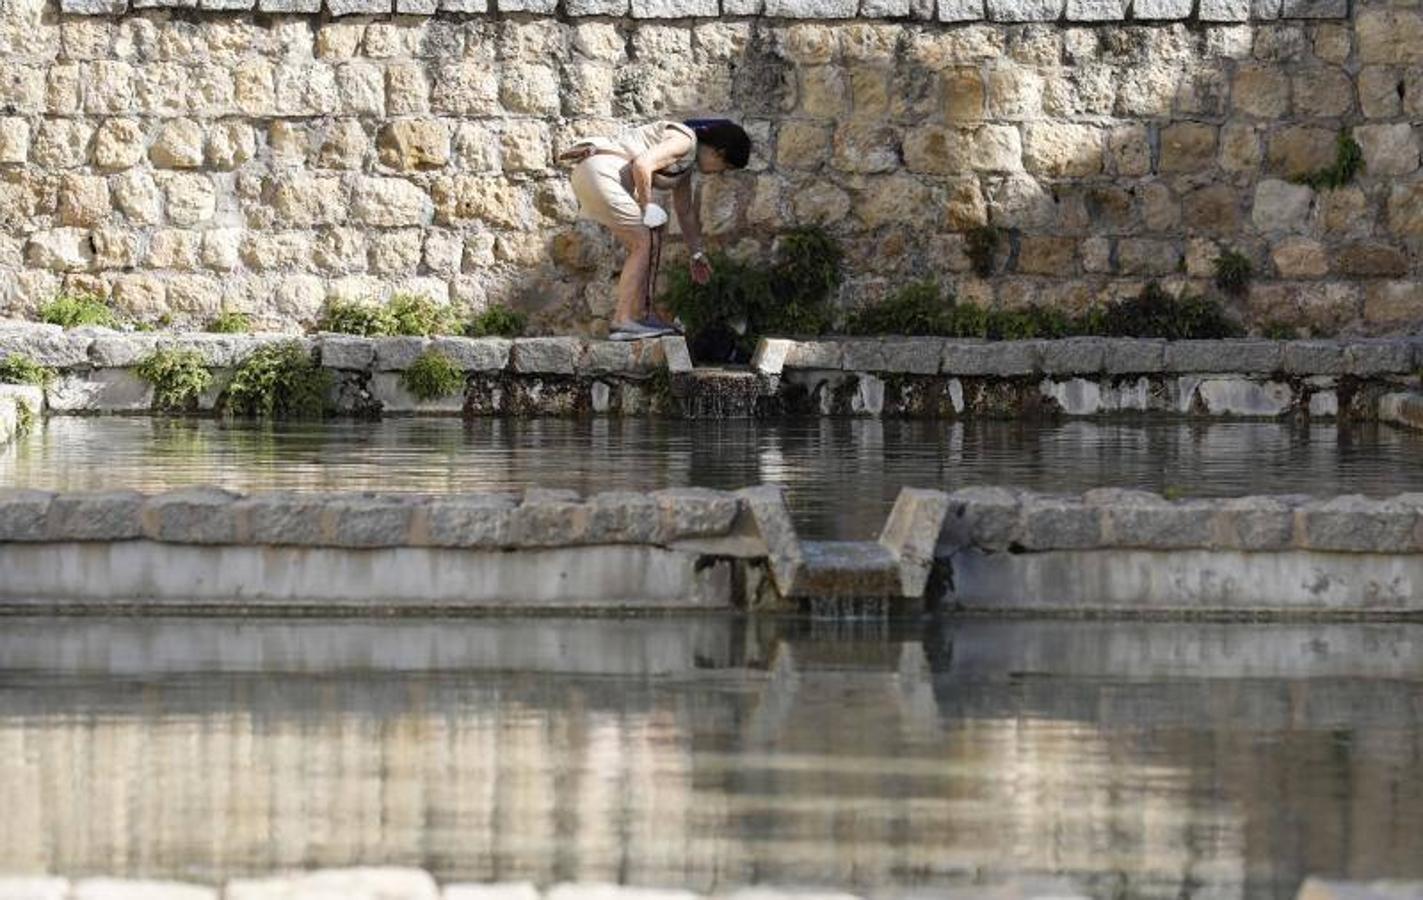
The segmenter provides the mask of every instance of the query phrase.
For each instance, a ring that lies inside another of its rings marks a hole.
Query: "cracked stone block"
[[[723,536],[731,531],[741,510],[741,502],[733,495],[723,492],[699,488],[674,488],[654,492],[651,496],[657,511],[658,521],[657,540],[662,543],[691,539]]]
[[[1324,500],[1316,499],[1305,502],[1295,509],[1300,548],[1327,551],[1379,553],[1415,552],[1418,548],[1415,530],[1418,519],[1418,510],[1410,505],[1390,500],[1375,500],[1358,495],[1347,495]]]
[[[571,375],[576,372],[578,363],[583,356],[584,346],[581,339],[572,337],[515,338],[512,350],[512,367],[514,372],[536,374],[560,374]]]
[[[510,542],[512,546],[533,547],[569,546],[584,543],[588,532],[588,511],[575,492],[531,489],[525,493],[522,501],[510,514]]]
[[[1219,508],[1215,502],[1201,500],[1171,501],[1157,495],[1139,491],[1115,489],[1100,489],[1087,492],[1083,499],[1089,505],[1100,507],[1104,515],[1109,544],[1113,546],[1164,550],[1214,547],[1218,542],[1216,521]]]
[[[510,545],[512,514],[518,503],[514,496],[505,494],[481,493],[470,494],[441,495],[432,498],[422,509],[426,524],[425,542],[432,546],[493,549]]]
[[[1228,546],[1244,551],[1274,551],[1287,549],[1293,544],[1294,516],[1294,505],[1282,497],[1244,497],[1219,501],[1222,530]]]
[[[407,546],[410,542],[410,526],[413,513],[424,498],[412,496],[367,494],[363,495],[342,494],[332,496],[326,515],[331,523],[330,531],[332,546],[358,548]]]
[[[235,510],[244,533],[244,541],[266,546],[324,546],[332,543],[324,521],[329,501],[337,495],[330,493],[267,492],[248,496],[235,503]]]
[[[1005,550],[1021,541],[1021,532],[1023,495],[1010,489],[997,487],[971,487],[952,492],[948,498],[948,509],[941,535],[941,545],[948,547],[974,547],[986,550]]]
[[[46,491],[11,488],[0,488],[0,541],[36,541],[45,539],[45,524],[50,506],[56,494]]]
[[[1283,349],[1283,365],[1285,373],[1305,375],[1332,375],[1343,374],[1345,370],[1344,345],[1337,341],[1319,340],[1285,342]]]
[[[200,487],[172,491],[147,498],[141,516],[145,535],[152,540],[176,543],[212,544],[229,544],[237,542],[238,534],[235,505],[242,495],[216,488]]]
[[[27,356],[38,365],[61,369],[88,365],[90,347],[100,333],[99,329],[78,329],[68,332],[53,326],[0,330],[0,360],[14,354]],[[111,335],[117,333],[104,330],[102,334]]]
[[[1079,497],[1061,497],[1042,495],[1028,495],[1022,502],[1023,527],[1022,544],[1028,550],[1092,549],[1103,546],[1103,526],[1101,510],[1085,503]]]
[[[147,497],[133,490],[104,491],[67,493],[56,496],[50,506],[45,533],[48,539],[59,541],[111,541],[136,539],[143,535],[141,514]]]

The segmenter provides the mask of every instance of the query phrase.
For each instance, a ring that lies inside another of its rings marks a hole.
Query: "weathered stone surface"
[[[1243,551],[1271,551],[1288,549],[1293,542],[1294,512],[1293,505],[1280,498],[1266,497],[1245,497],[1219,501],[1221,534],[1227,545]]]
[[[656,492],[651,495],[657,511],[658,524],[654,539],[661,543],[722,536],[730,532],[741,510],[741,504],[735,496],[722,492],[696,488],[676,488]]]
[[[993,21],[1002,22],[1020,22],[1055,21],[1062,16],[1065,4],[1063,0],[987,0],[988,18]]]
[[[670,19],[700,17],[716,17],[719,13],[718,0],[632,0],[631,5],[632,15],[636,18],[665,18]]]
[[[522,373],[571,375],[576,372],[579,360],[583,357],[584,345],[580,339],[568,337],[551,337],[547,338],[518,338],[513,342],[511,362],[513,371]]]
[[[799,19],[836,19],[855,18],[858,8],[858,0],[764,0],[764,14],[769,17]]]
[[[418,505],[424,502],[424,498],[411,496],[366,494],[334,494],[325,511],[333,547],[392,547],[406,545],[409,541],[411,518]]]
[[[1070,338],[1066,339],[1041,342],[1041,371],[1047,374],[1091,374],[1101,372],[1104,368],[1106,345],[1101,338]]]
[[[1198,395],[1207,412],[1213,415],[1274,418],[1283,414],[1292,408],[1296,399],[1290,385],[1276,382],[1258,382],[1240,378],[1210,378],[1202,381],[1198,388]]]
[[[973,487],[955,491],[949,495],[948,510],[941,536],[941,547],[948,548],[973,546],[987,550],[1005,550],[1020,543],[1022,532],[1022,494],[1005,488],[989,487]]]
[[[842,365],[845,371],[920,374],[936,374],[939,370],[943,341],[931,338],[917,339],[903,339],[849,340],[841,343]]]
[[[1106,339],[1104,343],[1104,357],[1102,370],[1108,374],[1144,374],[1164,372],[1167,342],[1159,340],[1127,339]]]
[[[56,495],[52,492],[17,488],[0,488],[0,541],[30,541],[43,540],[45,535],[45,525],[50,507]]]
[[[1101,508],[1104,519],[1105,539],[1109,546],[1154,549],[1208,548],[1217,545],[1216,522],[1218,504],[1208,501],[1169,501],[1157,495],[1140,491],[1113,489],[1099,489],[1086,492],[1083,498],[1086,504]]]
[[[0,329],[0,360],[11,355],[23,355],[40,365],[58,369],[64,369],[85,365],[89,360],[89,350],[98,336],[113,334],[84,329],[67,332],[56,326],[37,325],[16,329]]]
[[[1081,498],[1040,495],[1028,495],[1022,499],[1022,545],[1028,550],[1091,549],[1103,545],[1103,524],[1101,510],[1083,502]]]
[[[525,493],[522,501],[510,514],[510,541],[514,546],[538,547],[579,545],[585,541],[588,531],[588,509],[573,492],[532,489]]]
[[[1345,370],[1348,374],[1362,376],[1411,373],[1416,365],[1413,346],[1410,342],[1403,340],[1371,340],[1350,342],[1344,349]]]
[[[439,900],[439,890],[432,877],[426,872],[416,869],[370,867],[364,868],[321,870],[284,877],[229,881],[224,892],[225,900],[311,900],[337,896],[357,900]]]
[[[900,595],[907,597],[921,597],[925,591],[934,562],[944,523],[949,513],[949,496],[942,491],[902,488],[880,534],[879,544],[891,553],[897,561],[900,579]]]
[[[327,8],[333,17],[337,17],[349,15],[377,15],[391,12],[392,6],[391,0],[325,0]]]
[[[44,532],[47,539],[58,541],[108,541],[136,539],[142,536],[143,532],[140,515],[146,498],[136,491],[114,491],[66,493],[57,495],[51,503]]]
[[[116,15],[124,13],[128,7],[128,0],[61,0],[60,7],[63,13],[83,15]]]
[[[424,542],[432,546],[479,548],[497,548],[511,545],[511,520],[513,511],[517,505],[517,498],[511,495],[485,493],[444,495],[431,498],[420,510],[426,524]]]
[[[267,546],[325,546],[331,543],[327,517],[328,503],[338,495],[325,493],[281,492],[266,492],[247,496],[234,503],[234,513],[238,521],[241,541]]]
[[[1194,0],[1133,0],[1132,11],[1133,18],[1139,20],[1175,20],[1188,18],[1193,10]]]
[[[226,544],[235,543],[238,537],[237,520],[235,505],[241,495],[217,488],[201,487],[177,490],[147,498],[141,513],[144,534],[150,539],[175,543]]]
[[[1196,341],[1177,341],[1169,343],[1166,349],[1165,370],[1169,372],[1231,373],[1271,373],[1281,369],[1283,357],[1281,342],[1262,340],[1200,340]]]
[[[1288,341],[1283,344],[1283,371],[1291,374],[1332,375],[1342,374],[1345,370],[1344,346],[1337,341]]]
[[[1387,500],[1374,500],[1357,495],[1350,495],[1323,500],[1313,500],[1300,504],[1295,510],[1297,539],[1300,547],[1317,550],[1351,552],[1412,552],[1417,550],[1415,531],[1419,512],[1411,506]]]
[[[782,596],[792,596],[798,579],[805,565],[805,555],[785,500],[783,490],[777,486],[764,485],[737,492],[767,549],[768,561],[775,583]]]
[[[838,370],[844,368],[843,344],[836,341],[797,341],[787,354],[784,365],[787,368],[817,370]]]
[[[375,355],[375,369],[379,371],[395,371],[407,369],[430,345],[430,339],[412,336],[394,336],[373,339]]]
[[[993,376],[1006,377],[1030,375],[1041,370],[1044,341],[1008,341],[991,343],[979,342],[957,342],[951,341],[946,343],[940,371],[948,375],[971,376]]]
[[[508,365],[511,353],[512,343],[508,338],[467,338],[450,336],[434,338],[431,342],[430,349],[444,354],[465,372],[495,372],[504,370]]]
[[[329,334],[321,336],[318,343],[321,363],[324,367],[341,370],[364,371],[371,369],[375,358],[375,342],[369,338],[347,335]]]

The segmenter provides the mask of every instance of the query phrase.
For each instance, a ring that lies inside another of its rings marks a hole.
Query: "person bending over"
[[[695,119],[682,122],[661,120],[624,131],[616,136],[588,138],[575,144],[559,158],[575,163],[570,180],[583,217],[607,226],[627,250],[627,258],[620,275],[610,337],[615,340],[634,340],[678,333],[680,329],[657,315],[652,309],[651,296],[666,214],[656,201],[658,193],[670,191],[681,231],[690,251],[691,278],[698,284],[706,284],[712,271],[703,247],[699,221],[693,202],[692,173],[712,174],[747,166],[752,142],[741,126],[726,119]]]

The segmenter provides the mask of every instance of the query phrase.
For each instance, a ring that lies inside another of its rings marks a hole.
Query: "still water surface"
[[[1379,426],[1164,421],[1035,423],[982,421],[965,423],[812,419],[795,421],[525,420],[396,420],[280,426],[141,418],[54,418],[0,457],[0,484],[72,490],[127,488],[153,490],[208,482],[239,490],[517,491],[529,486],[572,488],[582,493],[692,485],[729,489],[760,483],[783,484],[807,537],[859,539],[875,536],[901,486],[953,488],[975,484],[1015,485],[1042,491],[1076,492],[1106,485],[1207,496],[1232,496],[1250,493],[1374,494],[1423,491],[1423,436]]]
[[[0,638],[0,871],[169,877],[205,881],[295,867],[392,864],[428,867],[439,879],[605,880],[717,890],[750,883],[810,884],[883,891],[1037,875],[1067,876],[1098,897],[1291,897],[1305,872],[1352,878],[1423,878],[1423,626],[973,621],[879,626],[715,618],[621,621],[285,622],[9,619]]]

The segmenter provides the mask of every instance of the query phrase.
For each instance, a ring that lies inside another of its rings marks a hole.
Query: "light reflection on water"
[[[1208,496],[1232,496],[1250,493],[1385,494],[1423,490],[1423,436],[1377,426],[1298,425],[1277,423],[1149,421],[1035,423],[981,421],[962,423],[828,419],[771,422],[648,420],[393,420],[263,428],[255,425],[134,418],[56,418],[11,450],[0,452],[0,484],[66,489],[163,488],[209,482],[237,489],[429,491],[518,490],[531,486],[571,488],[586,493],[693,485],[730,489],[758,483],[783,483],[807,536],[855,539],[876,535],[901,485],[946,488],[975,484],[1006,484],[1046,491],[1080,491],[1104,485]]]
[[[846,628],[805,622],[704,618],[626,621],[252,622],[161,620],[8,620],[0,646],[0,870],[180,877],[208,881],[275,869],[367,863],[426,866],[440,879],[606,880],[715,890],[747,883],[796,883],[883,890],[1030,874],[1069,875],[1100,896],[1290,897],[1305,872],[1360,878],[1423,878],[1423,626],[986,622]]]

